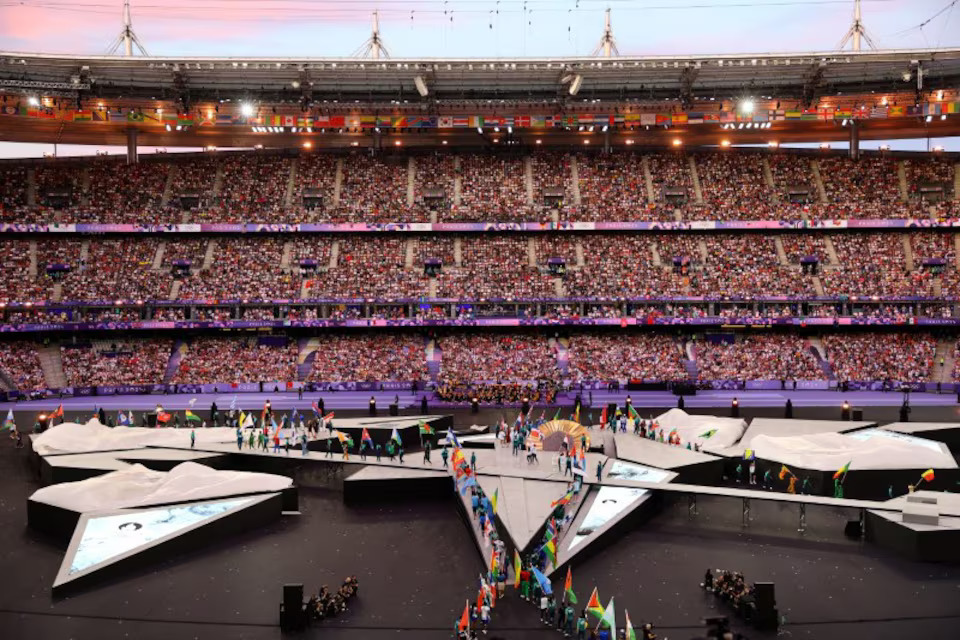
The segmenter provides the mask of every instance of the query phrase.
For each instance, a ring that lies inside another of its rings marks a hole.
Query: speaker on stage
[[[792,402],[789,397],[786,402],[785,409],[785,419],[793,419],[793,406]]]
[[[778,611],[776,607],[774,582],[758,582],[754,584],[755,589],[754,593],[757,610],[755,622],[756,628],[763,630],[776,630],[778,626]]]
[[[283,588],[283,600],[280,611],[280,623],[281,629],[285,631],[300,630],[306,627],[307,616],[304,610],[303,595],[303,584],[286,584]]]
[[[471,400],[471,413],[473,414],[477,414],[479,409],[479,403],[478,398],[474,397]]]
[[[397,404],[393,403],[389,405],[389,415],[395,417],[399,415],[399,408]]]
[[[317,402],[318,407],[320,415],[322,416],[325,412],[324,401],[322,397],[318,397]]]
[[[425,416],[428,412],[428,405],[426,396],[425,395],[421,398],[420,409],[420,413]]]
[[[369,414],[372,418],[376,416],[376,400],[374,396],[371,396],[369,403]]]
[[[679,409],[683,409],[685,408],[685,404],[684,397],[681,395],[678,396],[677,408]]]

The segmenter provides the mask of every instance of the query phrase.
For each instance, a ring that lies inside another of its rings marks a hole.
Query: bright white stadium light
[[[570,84],[569,89],[569,94],[572,96],[576,96],[579,92],[582,85],[583,79],[583,75],[577,74],[573,79]]]
[[[512,126],[508,126],[507,130],[508,134],[512,134],[513,133],[513,129]],[[446,142],[445,140],[444,143]]]
[[[927,117],[926,115],[925,121],[928,123],[932,121],[932,117],[933,116],[929,115]]]
[[[252,117],[255,112],[254,106],[249,103],[242,103],[240,108],[242,116],[247,117]]]
[[[166,131],[171,131],[171,127],[170,124],[166,124],[165,127]]]
[[[740,107],[740,111],[743,113],[752,113],[754,110],[754,101],[750,99],[746,99],[741,102]]]
[[[739,124],[737,128],[739,129],[743,129],[744,128],[744,124],[743,122],[739,123]]]
[[[499,125],[494,127],[494,132],[497,133],[501,132],[500,131]]]
[[[934,146],[932,150],[934,152],[942,152],[944,151],[944,147],[939,145],[938,146]]]
[[[28,103],[29,105],[34,107],[39,106],[40,102],[38,98],[35,96],[30,96],[28,99]]]
[[[482,135],[483,132],[481,127],[476,127],[477,133]]]
[[[604,133],[608,131],[608,125],[603,125],[602,130]]]
[[[415,85],[418,92],[421,97],[427,97],[429,94],[429,89],[423,77],[421,76],[415,76],[414,81]]]

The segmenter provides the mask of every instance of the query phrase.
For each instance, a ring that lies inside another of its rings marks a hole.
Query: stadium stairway
[[[930,376],[932,382],[948,384],[953,382],[953,374],[955,363],[955,348],[956,344],[954,340],[944,339],[938,340],[934,358],[933,370]],[[943,358],[943,366],[939,365],[941,358]]]
[[[213,262],[217,244],[217,240],[215,238],[211,238],[208,243],[206,249],[203,262],[201,268],[202,270],[206,270],[210,268]]]
[[[567,376],[569,369],[569,341],[565,338],[555,339],[557,338],[550,338],[548,343],[555,353],[556,357],[556,363],[557,367],[563,376]]]
[[[684,355],[686,356],[683,361],[684,366],[687,372],[688,378],[691,380],[697,380],[699,376],[699,371],[695,356],[697,355],[695,343],[692,341],[687,341],[683,347]]]
[[[808,340],[807,343],[812,354],[821,370],[824,372],[828,380],[835,380],[836,377],[826,357],[826,350],[824,344],[820,338],[813,337]]]
[[[819,276],[812,276],[812,282],[815,292],[817,296],[823,296],[825,295],[823,286],[822,281]]]
[[[691,155],[689,158],[689,167],[694,189],[695,196],[697,204],[703,204],[704,201],[702,189],[696,164],[694,157]]]
[[[833,266],[841,266],[841,263],[839,259],[833,241],[828,235],[824,237],[824,244],[829,260],[829,264]]]
[[[526,200],[528,205],[534,205],[534,184],[532,172],[532,158],[529,156],[524,156],[524,173],[526,189]]]
[[[291,162],[289,177],[285,194],[284,203],[287,210],[292,208],[299,167],[299,157],[294,157]]]
[[[27,171],[27,180],[26,203],[28,206],[32,207],[36,206],[36,196],[37,186],[35,169],[30,167]]]
[[[573,204],[578,206],[582,204],[582,194],[580,189],[579,176],[579,168],[576,155],[571,153],[570,160],[571,182],[571,191],[573,198]]]
[[[644,181],[645,183],[647,200],[648,204],[655,204],[654,185],[648,159],[645,155],[641,157],[641,165],[644,175]]]
[[[955,267],[960,271],[960,234],[955,234],[954,238],[955,260]],[[960,175],[960,173],[957,174]]]
[[[184,340],[178,338],[173,346],[170,357],[164,371],[163,380],[163,384],[169,384],[173,379],[184,357],[188,351],[188,346]]]
[[[453,202],[454,206],[458,206],[461,204],[462,196],[462,178],[460,172],[460,156],[454,156],[454,187]]]
[[[68,386],[66,378],[63,370],[59,344],[52,343],[46,345],[38,346],[37,351],[38,357],[44,376],[48,388],[63,388]]]
[[[783,245],[781,237],[775,235],[774,239],[775,247],[778,259],[780,265],[786,267],[791,267]]]
[[[162,195],[160,204],[161,208],[167,207],[172,195],[173,186],[180,167],[175,164],[171,164],[168,172],[167,177]]]
[[[151,265],[151,269],[155,271],[161,269],[167,243],[166,241],[161,241],[159,244]]]
[[[182,280],[174,280],[170,290],[169,299],[172,300],[177,300],[179,296],[180,289],[182,285]]]
[[[297,369],[297,380],[302,381],[306,380],[312,368],[317,351],[317,340],[314,338],[301,338],[298,342]]]
[[[62,283],[57,282],[53,284],[51,295],[51,300],[54,302],[58,302],[62,300]]]
[[[335,207],[340,205],[340,198],[343,179],[343,158],[338,158],[336,167],[334,187],[332,197],[332,202]]]
[[[30,262],[29,264],[28,275],[32,277],[37,277],[37,241],[33,238],[29,243],[29,258]]]
[[[954,187],[953,196],[954,200],[960,200],[960,161],[954,166]],[[957,257],[960,258],[960,256]]]
[[[406,191],[407,205],[409,207],[413,207],[415,202],[415,187],[416,165],[415,157],[411,156],[408,158],[407,177],[407,187]]]
[[[334,239],[331,245],[331,250],[329,262],[327,266],[328,269],[333,269],[337,268],[339,259],[339,240]]]
[[[16,387],[14,383],[8,376],[4,371],[0,370],[0,390],[5,392],[14,390]]]
[[[908,199],[908,184],[905,165],[905,161],[901,160],[897,163],[900,197],[901,201],[906,202]]]
[[[283,246],[281,259],[280,264],[280,269],[288,269],[290,266],[293,249],[293,241],[286,241]]]
[[[914,254],[912,248],[909,235],[903,234],[901,238],[902,245],[905,258],[905,264],[907,271],[911,272],[915,270]]]
[[[828,200],[821,174],[819,164],[816,159],[811,159],[811,168],[819,196],[820,204],[827,204]]]
[[[439,376],[442,360],[442,350],[434,339],[428,339],[425,346],[425,356],[428,375],[431,381],[436,382]]]

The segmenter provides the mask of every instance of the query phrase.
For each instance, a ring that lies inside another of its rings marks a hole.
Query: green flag
[[[614,637],[616,633],[615,620],[614,599],[612,596],[598,623],[597,628],[598,629],[603,625],[607,625],[611,631],[611,637]]]

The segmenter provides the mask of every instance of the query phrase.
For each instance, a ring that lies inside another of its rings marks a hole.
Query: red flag
[[[331,421],[334,417],[335,413],[331,412],[325,416],[323,416],[323,421],[327,422]]]
[[[171,420],[171,414],[164,411],[162,411],[157,414],[157,422],[163,423],[165,424]]]
[[[469,602],[466,601],[465,608],[458,624],[458,631],[465,631],[469,630],[469,624],[470,620],[469,613]]]
[[[61,403],[56,410],[51,414],[51,418],[62,418],[64,414],[63,407]]]
[[[602,411],[602,413],[600,419],[601,429],[603,429],[607,422],[607,407],[605,406]]]

